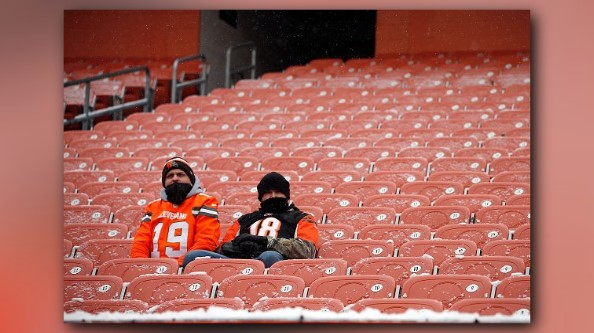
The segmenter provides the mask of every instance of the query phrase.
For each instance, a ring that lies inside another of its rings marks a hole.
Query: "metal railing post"
[[[225,88],[230,88],[231,84],[231,75],[241,73],[250,70],[251,79],[255,79],[256,71],[256,46],[254,42],[247,42],[240,44],[229,47],[226,51],[225,81]],[[251,52],[251,61],[250,65],[231,70],[231,58],[233,51],[241,48],[250,48]]]
[[[209,68],[206,62],[206,57],[201,54],[193,55],[175,59],[172,68],[171,102],[172,103],[177,103],[180,98],[182,89],[189,86],[200,86],[200,94],[205,95],[206,91],[206,87],[208,76],[208,72]],[[194,60],[201,60],[203,68],[202,67],[200,78],[192,80],[180,82],[178,84],[177,77],[179,64],[185,62],[193,61]]]

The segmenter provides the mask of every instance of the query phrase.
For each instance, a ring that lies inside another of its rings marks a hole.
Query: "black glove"
[[[268,242],[268,238],[267,237],[254,235],[247,233],[243,233],[234,238],[232,241],[235,245],[238,245],[242,243],[247,241],[255,243],[261,246],[267,247]]]
[[[235,238],[232,242],[237,250],[238,249],[242,256],[249,258],[255,258],[267,249],[268,239],[267,237],[248,234],[241,234]]]

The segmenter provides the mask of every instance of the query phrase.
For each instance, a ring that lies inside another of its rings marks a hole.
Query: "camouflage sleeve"
[[[281,238],[269,238],[268,243],[268,248],[278,252],[282,255],[287,259],[302,259],[315,258],[316,250],[315,245],[311,242],[307,240],[297,238],[293,239]]]

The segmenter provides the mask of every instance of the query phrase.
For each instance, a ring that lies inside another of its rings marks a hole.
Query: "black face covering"
[[[279,197],[275,197],[267,199],[260,204],[261,208],[260,210],[265,213],[282,213],[287,211],[289,207],[288,199],[287,198]]]
[[[186,198],[187,194],[189,193],[192,188],[192,184],[182,183],[174,183],[164,188],[167,196],[167,200],[171,202],[176,205],[180,205]]]

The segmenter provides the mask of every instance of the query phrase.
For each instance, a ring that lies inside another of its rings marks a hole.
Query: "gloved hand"
[[[241,252],[243,256],[254,258],[259,255],[267,249],[268,242],[268,238],[263,236],[258,236],[245,233],[246,234],[241,234],[235,238],[232,242],[237,249]]]

